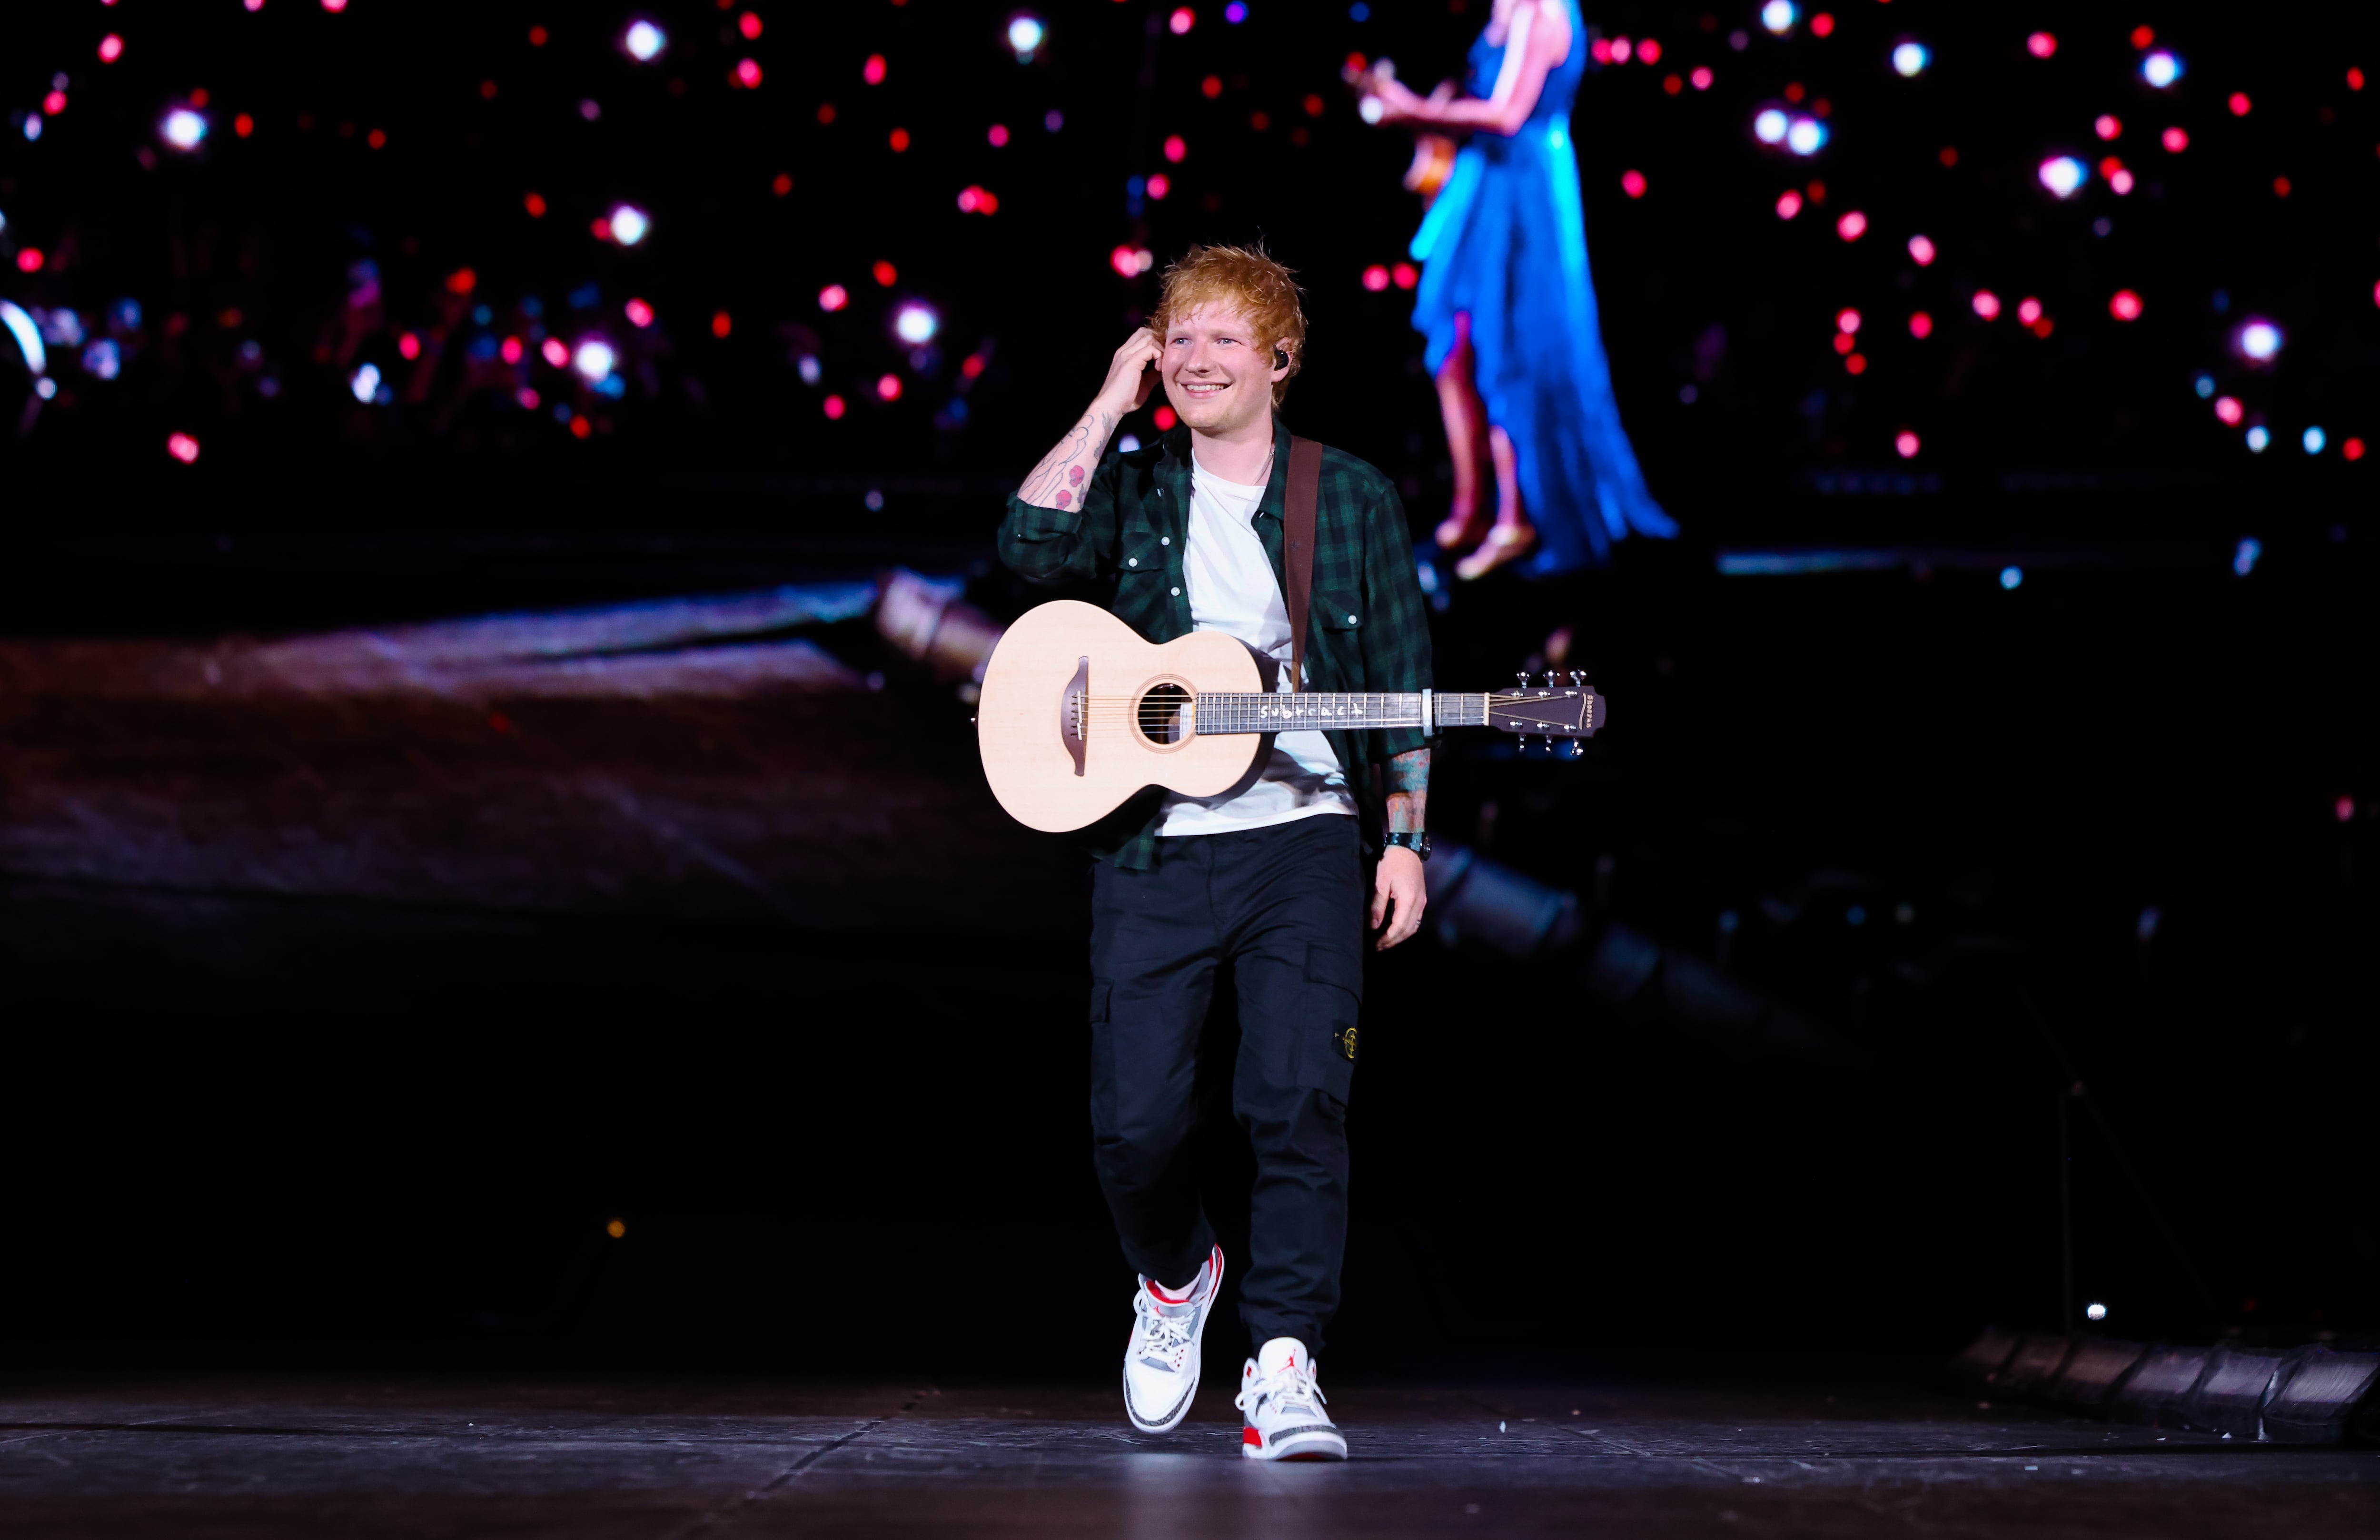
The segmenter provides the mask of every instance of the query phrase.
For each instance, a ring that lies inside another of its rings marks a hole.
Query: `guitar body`
[[[1148,643],[1110,612],[1087,603],[1060,600],[1033,608],[1004,633],[986,666],[978,712],[979,748],[987,779],[1004,810],[1030,828],[1055,832],[1087,827],[1151,784],[1190,796],[1211,796],[1228,790],[1248,774],[1267,739],[1253,733],[1205,735],[1178,730],[1174,702],[1206,692],[1258,692],[1264,687],[1256,658],[1246,645],[1221,632],[1196,632],[1163,645]]]

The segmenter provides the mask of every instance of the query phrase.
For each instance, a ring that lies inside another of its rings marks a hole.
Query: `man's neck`
[[[1260,484],[1265,479],[1268,460],[1274,449],[1273,426],[1269,417],[1226,436],[1209,435],[1193,428],[1192,445],[1196,463],[1211,475],[1243,485]]]

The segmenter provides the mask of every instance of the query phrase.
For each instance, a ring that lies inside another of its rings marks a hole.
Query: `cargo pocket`
[[[1362,982],[1361,959],[1354,951],[1309,943],[1305,973],[1306,1000],[1295,1063],[1296,1084],[1328,1093],[1343,1104],[1348,1099],[1358,1050],[1358,1018]]]
[[[1111,1134],[1116,1124],[1117,1090],[1114,1047],[1111,1016],[1111,980],[1094,979],[1090,988],[1089,1010],[1091,1041],[1090,1085],[1090,1113],[1095,1133],[1104,1135]]]

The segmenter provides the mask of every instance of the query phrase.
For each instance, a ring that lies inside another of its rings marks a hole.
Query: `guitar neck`
[[[1200,734],[1257,734],[1318,730],[1357,730],[1425,726],[1423,695],[1419,692],[1371,694],[1334,693],[1275,694],[1271,693],[1199,693],[1193,708],[1194,731]],[[1429,693],[1427,724],[1433,728],[1490,725],[1488,694]]]

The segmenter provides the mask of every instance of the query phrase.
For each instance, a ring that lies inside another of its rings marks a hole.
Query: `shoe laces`
[[[1145,1287],[1135,1298],[1135,1308],[1140,1316],[1141,1354],[1172,1361],[1186,1350],[1191,1341],[1196,1311],[1190,1310],[1178,1315],[1168,1315]]]
[[[1319,1388],[1317,1364],[1310,1358],[1305,1363],[1278,1369],[1268,1375],[1261,1373],[1246,1381],[1232,1404],[1252,1417],[1257,1405],[1269,1397],[1284,1402],[1303,1402],[1310,1407],[1318,1404],[1327,1405],[1328,1398]]]

